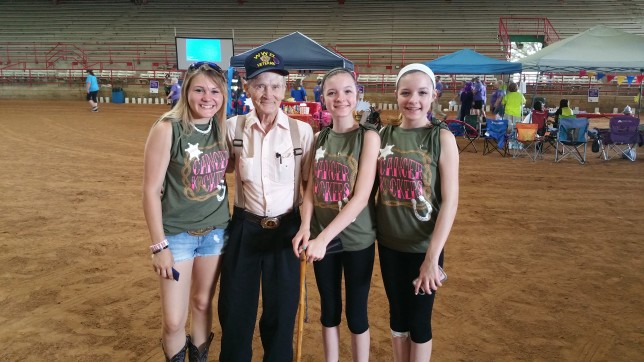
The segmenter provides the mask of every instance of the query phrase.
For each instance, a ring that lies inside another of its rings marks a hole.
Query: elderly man
[[[227,119],[227,138],[235,171],[235,207],[229,229],[229,240],[222,268],[219,304],[219,317],[222,328],[222,336],[220,361],[252,361],[252,342],[261,284],[263,307],[259,326],[265,361],[291,361],[293,357],[293,331],[298,304],[299,286],[299,259],[293,255],[291,241],[300,227],[299,205],[301,200],[300,185],[308,180],[313,133],[309,124],[289,118],[280,108],[286,88],[284,63],[279,55],[267,48],[251,53],[245,60],[246,87],[255,108],[250,113]]]

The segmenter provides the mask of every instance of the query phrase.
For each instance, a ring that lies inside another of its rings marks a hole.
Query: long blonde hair
[[[204,64],[192,71],[188,71],[185,76],[183,84],[181,88],[181,95],[175,107],[161,116],[157,121],[182,122],[183,133],[191,134],[193,122],[188,101],[188,93],[192,82],[198,74],[203,74],[218,86],[223,95],[223,101],[220,108],[215,115],[215,120],[221,124],[225,119],[226,113],[226,109],[228,102],[228,95],[227,80],[224,74],[206,64]]]

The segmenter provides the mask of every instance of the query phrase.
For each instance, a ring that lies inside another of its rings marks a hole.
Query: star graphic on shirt
[[[321,147],[317,149],[315,155],[315,161],[317,162],[319,159],[324,158],[325,148]]]
[[[391,151],[394,146],[395,145],[386,145],[386,147],[382,149],[380,149],[380,154],[379,158],[383,158],[383,159],[392,154],[394,153]]]
[[[185,152],[188,152],[190,155],[189,160],[191,160],[194,158],[199,159],[199,157],[203,152],[199,150],[199,144],[194,144],[188,143],[189,145],[189,147],[185,149]]]

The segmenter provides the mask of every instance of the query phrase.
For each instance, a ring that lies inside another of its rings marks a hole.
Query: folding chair
[[[537,130],[537,134],[541,136],[545,135],[546,129],[546,122],[548,117],[548,113],[545,111],[541,111],[533,110],[531,114],[531,123],[535,124],[538,126]]]
[[[555,162],[559,162],[567,156],[572,156],[581,164],[586,163],[587,134],[589,122],[587,118],[559,118],[559,127],[557,133],[557,140],[555,156]]]
[[[446,123],[449,129],[455,137],[461,137],[465,138],[469,142],[463,147],[457,144],[460,153],[462,152],[471,145],[474,149],[474,153],[478,151],[474,142],[480,136],[479,131],[468,124],[459,120],[445,120],[444,122]]]
[[[534,123],[527,124],[521,123],[516,123],[516,141],[522,146],[517,148],[512,149],[513,158],[516,158],[524,154],[534,161],[535,161],[539,154],[539,146],[541,143],[541,138],[537,133],[538,129],[538,125]]]
[[[484,146],[483,155],[491,153],[495,150],[502,156],[505,157],[507,153],[508,145],[508,133],[507,135],[508,120],[502,119],[503,120],[487,119],[486,122],[486,130],[484,140]]]
[[[631,161],[635,161],[637,154],[636,147],[640,140],[639,129],[640,120],[634,117],[625,115],[611,118],[609,121],[609,130],[600,133],[601,151],[602,159],[609,160],[616,157],[623,157]]]
[[[478,120],[478,115],[467,115],[464,119],[464,125],[466,133],[465,137],[468,141],[468,143],[463,149],[463,150],[467,149],[470,145],[474,148],[475,152],[479,152],[478,151],[474,142],[474,141],[480,138],[482,133],[481,132],[481,126]]]

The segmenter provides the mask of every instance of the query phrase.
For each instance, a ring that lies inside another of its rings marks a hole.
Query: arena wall
[[[25,99],[85,101],[85,90],[83,85],[66,85],[49,84],[28,86],[20,85],[0,85],[0,99]],[[546,95],[547,106],[553,108],[558,107],[559,99],[566,98],[570,100],[572,107],[579,107],[580,110],[593,113],[598,106],[601,113],[611,113],[616,107],[620,113],[625,106],[629,104],[632,108],[636,106],[632,96],[600,95],[599,103],[590,103],[586,96],[574,95]],[[163,98],[165,94],[150,94],[147,84],[129,85],[124,88],[125,97],[132,98]],[[371,103],[396,104],[393,93],[374,93],[365,94],[365,100]],[[112,87],[101,87],[98,96],[112,98]],[[448,102],[453,97],[449,94],[442,98],[442,104],[444,108],[448,108]],[[529,104],[532,98],[532,93],[526,93],[525,96]]]

